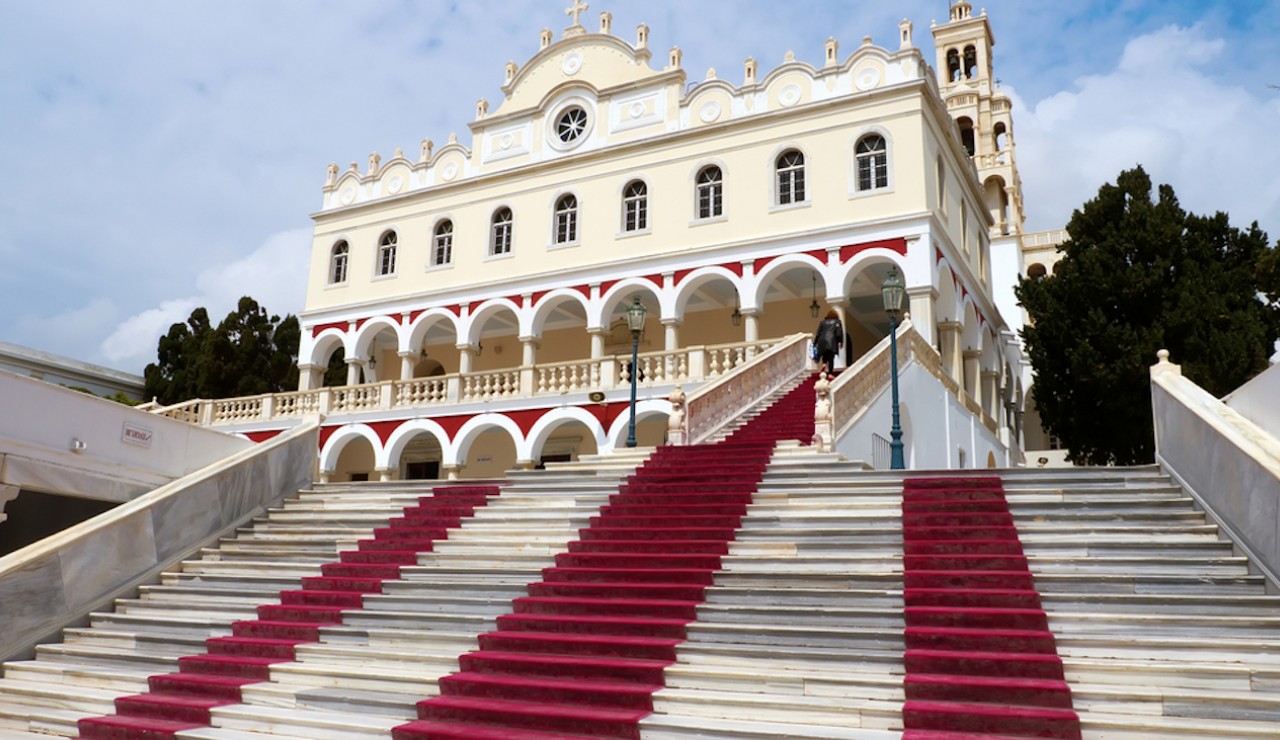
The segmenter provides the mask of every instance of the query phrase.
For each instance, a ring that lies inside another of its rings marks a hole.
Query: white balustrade
[[[691,445],[705,441],[731,420],[737,418],[758,402],[807,369],[809,361],[807,350],[809,335],[797,334],[780,340],[770,340],[773,346],[757,356],[758,360],[750,364],[741,364],[756,353],[746,348],[758,348],[761,343],[743,343],[726,348],[719,347],[708,364],[708,377],[712,368],[719,362],[718,381],[704,386],[688,397],[685,408],[685,423],[687,430],[683,436]],[[739,363],[726,369],[726,361]]]
[[[213,423],[235,423],[255,420],[263,417],[263,399],[258,397],[216,400],[212,402],[214,406],[213,415]]]
[[[461,401],[475,401],[499,398],[509,398],[519,396],[521,391],[520,372],[517,368],[466,374],[463,378]]]
[[[535,394],[557,394],[593,390],[599,387],[600,371],[600,361],[585,360],[535,365],[536,377]]]
[[[448,378],[444,376],[427,377],[395,382],[395,406],[415,406],[444,403],[448,402]]]
[[[320,393],[317,389],[287,393],[274,394],[273,417],[300,417],[320,412]]]
[[[331,412],[336,413],[348,413],[378,409],[381,402],[381,386],[376,384],[356,386],[348,386],[331,389],[332,397]]]

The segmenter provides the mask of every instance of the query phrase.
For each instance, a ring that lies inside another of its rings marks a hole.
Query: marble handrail
[[[4,604],[4,629],[0,631],[0,661],[29,656],[38,642],[55,638],[63,630],[139,585],[154,580],[162,572],[262,510],[309,485],[313,479],[321,418],[313,415],[298,426],[270,440],[238,452],[106,512],[0,558],[0,604]]]
[[[750,355],[744,355],[743,362],[722,375],[717,381],[703,386],[684,401],[683,418],[676,420],[682,428],[674,430],[681,443],[696,444],[706,440],[730,421],[808,368],[807,343],[810,335],[798,333],[774,342],[772,347],[748,361]]]

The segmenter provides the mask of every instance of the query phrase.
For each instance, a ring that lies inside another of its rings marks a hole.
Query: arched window
[[[974,156],[975,152],[975,134],[973,121],[967,117],[960,117],[957,122],[961,136],[961,143],[969,156]]]
[[[558,198],[555,204],[553,240],[555,244],[569,244],[577,241],[578,214],[576,197],[570,193]]]
[[[378,275],[390,275],[395,273],[396,267],[397,234],[393,231],[388,231],[380,238],[378,257]]]
[[[509,254],[512,249],[512,238],[513,216],[511,209],[503,206],[494,212],[491,223],[490,255],[495,256]]]
[[[708,166],[699,171],[696,180],[696,202],[698,218],[713,218],[723,215],[723,181],[721,169],[715,166]]]
[[[342,240],[333,245],[331,256],[330,283],[333,284],[346,282],[348,269],[349,246],[347,241]]]
[[[859,191],[869,191],[888,187],[887,149],[885,139],[877,134],[870,134],[859,139],[856,145],[857,183]]]
[[[802,153],[796,150],[789,150],[782,153],[776,161],[777,203],[782,205],[805,202],[805,178],[804,157]]]
[[[948,75],[948,80],[952,82],[959,81],[961,74],[961,66],[959,52],[955,49],[951,49],[947,51],[946,56]]]
[[[945,211],[946,207],[946,173],[941,155],[937,155],[936,160],[937,196],[939,208]]]
[[[978,63],[977,60],[976,50],[974,46],[970,45],[965,48],[964,53],[964,71],[965,77],[971,79],[976,76]]]
[[[436,227],[434,232],[432,262],[433,266],[439,266],[451,264],[452,254],[453,230],[452,222],[447,219],[440,222]]]
[[[1004,151],[1008,145],[1008,137],[1006,124],[1003,122],[997,122],[993,129],[994,147],[996,151]]]
[[[642,181],[637,180],[629,183],[625,186],[623,193],[623,231],[628,232],[642,231],[647,228],[647,185]]]

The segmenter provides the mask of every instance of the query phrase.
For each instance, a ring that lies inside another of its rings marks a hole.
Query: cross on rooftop
[[[572,5],[565,10],[566,15],[573,15],[573,25],[576,26],[580,25],[579,18],[580,15],[589,9],[589,5],[586,3],[579,2],[579,0],[572,0]]]

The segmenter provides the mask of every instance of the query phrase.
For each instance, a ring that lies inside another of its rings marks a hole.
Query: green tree
[[[149,364],[144,371],[146,394],[167,405],[195,398],[221,398],[293,390],[298,386],[297,354],[300,338],[300,328],[296,317],[271,315],[252,298],[242,296],[235,310],[229,313],[217,327],[213,327],[203,306],[195,309],[185,324],[173,324],[167,334],[159,340],[156,363]]]
[[[1243,231],[1230,226],[1227,215],[1199,216],[1183,211],[1171,187],[1162,184],[1153,202],[1150,178],[1141,167],[1123,172],[1071,216],[1062,258],[1051,276],[1021,280],[1015,291],[1031,320],[1022,333],[1033,366],[1035,395],[1044,426],[1070,450],[1068,460],[1082,464],[1139,464],[1155,458],[1148,373],[1159,349],[1168,349],[1187,377],[1217,396],[1225,395],[1265,368],[1277,330],[1277,310],[1259,297],[1265,292],[1259,282],[1269,253],[1267,237],[1255,224]]]

